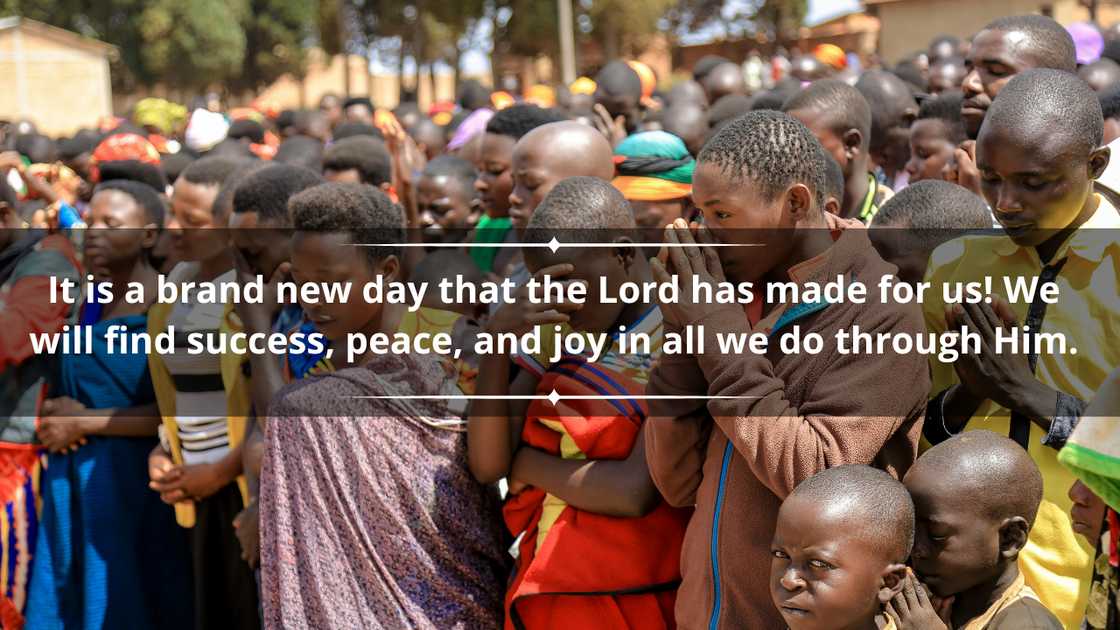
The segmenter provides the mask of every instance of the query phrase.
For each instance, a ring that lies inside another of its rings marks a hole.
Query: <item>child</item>
[[[484,213],[471,239],[474,243],[502,243],[512,237],[509,213],[510,203],[509,198],[513,185],[511,167],[514,146],[521,137],[540,125],[563,120],[563,116],[558,112],[533,105],[515,105],[497,112],[488,122],[480,144],[479,174],[475,186],[478,191]],[[484,273],[496,272],[502,275],[515,253],[514,248],[505,248],[505,252],[498,248],[472,247],[469,252]]]
[[[905,476],[904,483],[913,500],[918,528],[910,561],[919,580],[952,612],[938,624],[929,600],[896,596],[888,612],[899,628],[974,628],[978,630],[1018,630],[1023,628],[1060,630],[1063,626],[1025,582],[1017,561],[1036,518],[1043,492],[1043,477],[1027,452],[1012,440],[989,431],[973,431],[946,441],[924,453]]]
[[[247,487],[243,476],[241,446],[250,409],[250,397],[242,366],[244,358],[236,355],[189,355],[181,345],[176,351],[162,356],[154,350],[149,355],[149,365],[163,423],[160,443],[149,456],[150,487],[167,503],[174,504],[179,524],[190,528],[191,548],[194,565],[196,627],[258,628],[256,588],[250,566],[243,561],[232,523],[247,501]],[[247,163],[230,158],[208,157],[189,164],[175,183],[171,206],[172,217],[168,227],[177,254],[183,261],[168,276],[166,282],[233,282],[235,277],[227,230],[228,214],[221,192]],[[232,305],[199,303],[189,295],[175,304],[155,303],[148,312],[148,332],[153,338],[174,325],[176,333],[197,332],[210,336],[231,331]]]
[[[446,242],[461,242],[479,220],[477,198],[474,184],[477,174],[473,164],[464,159],[453,156],[439,156],[426,164],[416,185],[417,210],[425,241]]]
[[[964,79],[968,71],[963,58],[955,56],[937,59],[930,64],[929,75],[927,82],[927,90],[932,96],[937,96],[949,91],[960,91]]]
[[[613,141],[622,139],[628,134],[637,132],[642,119],[643,110],[642,99],[642,81],[638,73],[624,61],[616,59],[607,63],[595,77],[596,90],[595,94],[594,121],[600,132]]]
[[[930,256],[938,246],[970,231],[978,231],[990,228],[992,221],[990,211],[983,200],[960,186],[935,179],[911,184],[897,194],[883,206],[870,227],[870,238],[883,259],[898,267],[899,280],[917,285],[925,276]]]
[[[522,289],[517,302],[501,307],[486,326],[490,333],[525,333],[540,325],[544,341],[539,355],[518,354],[514,358],[522,369],[510,385],[510,357],[507,352],[482,356],[476,393],[486,395],[574,394],[562,402],[536,401],[529,404],[477,398],[471,406],[468,424],[468,455],[473,475],[488,484],[509,476],[511,497],[504,511],[511,533],[521,534],[517,571],[506,597],[507,627],[671,628],[675,581],[679,579],[679,545],[688,513],[672,509],[661,500],[649,477],[642,437],[647,411],[641,396],[651,365],[661,346],[660,312],[656,305],[588,302],[580,308],[574,304],[531,304]],[[544,243],[556,236],[618,243],[618,248],[525,249],[525,261],[537,279],[547,274],[568,282],[585,282],[596,292],[601,278],[615,292],[623,282],[649,281],[649,265],[633,245],[634,220],[625,200],[610,184],[596,177],[573,177],[556,184],[529,221],[525,242]],[[613,335],[622,330],[650,335],[650,348],[624,355],[616,343],[596,363],[581,355],[551,356],[560,335],[550,335],[554,322],[569,334]],[[594,394],[611,394],[616,400],[579,399]]]
[[[1006,234],[997,236],[970,236],[947,243],[933,252],[926,280],[933,284],[923,307],[930,332],[966,327],[985,336],[985,348],[994,343],[994,329],[1024,322],[1032,331],[1061,332],[1077,354],[1044,351],[1025,358],[1023,354],[986,352],[966,355],[952,365],[930,360],[934,386],[924,427],[927,439],[935,444],[962,430],[981,427],[1012,437],[1031,453],[1045,480],[1045,493],[1038,521],[1019,560],[1025,577],[1047,606],[1070,628],[1081,622],[1092,564],[1091,549],[1073,533],[1068,514],[1070,503],[1066,493],[1074,477],[1057,463],[1057,455],[1093,392],[1120,361],[1120,348],[1109,341],[1120,320],[1115,304],[1120,257],[1115,230],[1120,224],[1116,208],[1094,190],[1094,181],[1108,164],[1108,149],[1101,147],[1103,119],[1095,93],[1074,74],[1055,70],[1026,70],[1006,84],[986,114],[977,143],[976,155],[985,197]],[[1037,296],[1034,303],[1005,304],[1005,296],[990,304],[944,304],[940,286],[964,282],[984,282],[990,276],[995,291],[1004,294],[1005,279],[1035,279],[1056,284],[1061,299],[1050,305]]]
[[[844,176],[843,194],[840,217],[854,218],[867,224],[890,195],[890,188],[881,185],[869,171],[869,143],[871,136],[871,113],[868,103],[858,90],[840,80],[821,80],[812,84],[785,103],[783,111],[803,123],[812,131],[826,151],[841,166]]]
[[[966,139],[965,130],[960,114],[962,96],[960,92],[950,91],[922,102],[917,118],[911,126],[910,137],[910,158],[906,165],[910,184],[929,179],[942,179],[942,171],[951,160],[958,145]]]
[[[874,629],[885,605],[902,590],[908,575],[905,564],[915,537],[914,505],[902,484],[884,471],[862,465],[844,465],[822,471],[800,483],[783,502],[779,511],[771,545],[770,592],[773,602],[790,630]]]
[[[126,326],[126,344],[145,332],[148,306],[156,297],[157,272],[147,258],[163,222],[164,206],[156,192],[142,183],[112,179],[99,184],[92,198],[84,244],[85,261],[94,272],[96,282],[110,282],[114,297],[112,303],[84,303],[77,324],[92,327],[94,352],[65,354],[59,358],[58,377],[43,407],[36,434],[51,453],[40,479],[43,508],[27,607],[29,628],[66,627],[193,627],[189,552],[186,532],[176,525],[173,510],[146,488],[148,453],[158,444],[155,432],[160,420],[148,368],[147,354],[108,348],[106,334],[112,326]],[[145,286],[145,304],[128,304],[124,298],[130,281]]]
[[[663,356],[650,377],[647,394],[669,397],[650,400],[651,415],[659,419],[646,427],[646,446],[651,475],[670,505],[696,505],[681,557],[683,580],[676,613],[677,624],[691,628],[728,623],[768,629],[782,623],[756,568],[769,561],[769,543],[781,500],[801,481],[826,468],[847,463],[872,464],[901,476],[915,457],[929,369],[917,354],[786,354],[771,341],[768,353],[717,353],[713,334],[760,332],[775,335],[795,326],[828,338],[857,324],[862,330],[914,335],[923,329],[917,308],[871,297],[866,304],[797,302],[767,303],[757,298],[746,307],[693,303],[688,279],[698,273],[736,283],[815,282],[852,274],[871,285],[895,270],[877,255],[860,224],[824,212],[824,149],[804,125],[784,113],[758,110],[730,123],[705,145],[693,178],[694,199],[710,231],[696,229],[703,238],[717,237],[727,242],[763,243],[759,246],[711,248],[663,250],[653,264],[654,278],[663,283],[675,272],[681,282],[680,301],[662,305],[668,330],[678,331],[687,323],[703,323],[709,352]],[[670,242],[694,243],[690,227],[680,221],[665,233]],[[698,395],[730,398],[695,399]]]
[[[433,355],[370,354],[361,358],[356,367],[289,385],[271,401],[261,485],[262,594],[265,628],[339,628],[361,626],[497,629],[501,624],[501,593],[507,570],[496,493],[471,479],[464,456],[466,434],[441,397],[458,395],[453,374]],[[290,203],[295,229],[292,245],[292,272],[297,282],[341,282],[360,287],[379,278],[387,282],[400,279],[404,216],[399,206],[371,187],[351,184],[323,184],[295,195]],[[368,302],[359,298],[340,305],[303,304],[305,310],[333,341],[350,333],[394,333],[402,324],[403,306]],[[354,247],[353,243],[383,243],[382,247]]]
[[[871,129],[868,149],[872,166],[877,170],[886,186],[901,190],[905,182],[904,168],[909,158],[909,127],[917,113],[918,107],[907,84],[894,74],[879,70],[872,70],[862,74],[854,86],[865,98],[871,109]]]
[[[665,131],[678,137],[684,142],[690,155],[697,156],[709,134],[709,122],[706,108],[707,104],[702,90],[699,96],[703,104],[695,103],[690,101],[674,102],[665,111],[662,116],[662,124]],[[688,83],[696,85],[693,81]]]

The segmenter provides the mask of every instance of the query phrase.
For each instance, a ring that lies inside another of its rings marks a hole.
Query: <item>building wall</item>
[[[94,127],[99,117],[111,114],[111,92],[108,61],[105,55],[70,46],[17,27],[0,31],[0,118],[33,120],[42,132],[52,135],[71,134],[80,127]]]
[[[1048,14],[1062,24],[1088,20],[1088,10],[1075,0],[898,0],[872,4],[869,8],[880,18],[879,53],[884,61],[892,63],[917,50],[923,50],[934,37],[943,34],[954,35],[963,39],[970,37],[987,23],[999,17],[1022,14]],[[1098,22],[1106,26],[1120,20],[1120,7],[1104,5],[1098,10]]]

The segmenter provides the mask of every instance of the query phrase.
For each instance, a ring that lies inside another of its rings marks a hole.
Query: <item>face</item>
[[[928,54],[928,59],[932,61],[952,57],[957,54],[956,48],[951,41],[941,40],[931,47]]]
[[[373,334],[380,331],[383,307],[380,303],[370,304],[362,297],[361,288],[381,275],[388,282],[397,280],[399,263],[395,255],[371,264],[363,248],[353,247],[349,234],[305,232],[296,232],[292,241],[292,275],[295,283],[339,283],[352,285],[350,299],[347,303],[319,304],[301,303],[301,307],[320,332],[332,342],[343,341],[349,333]]]
[[[611,95],[601,89],[597,89],[594,95],[594,102],[603,106],[613,119],[621,115],[625,117],[627,130],[631,132],[636,130],[641,119],[639,99],[632,95]]]
[[[793,117],[803,123],[817,138],[827,153],[833,157],[841,167],[846,179],[851,175],[850,156],[842,138],[836,133],[827,114],[814,110],[796,110],[787,112]]]
[[[228,235],[224,229],[225,225],[219,223],[213,212],[213,205],[219,191],[219,186],[191,183],[180,177],[174,186],[171,201],[171,218],[167,227],[171,237],[173,253],[180,261],[200,261],[209,260],[224,254],[228,245]]]
[[[1038,246],[1062,230],[1085,218],[1089,210],[1087,202],[1092,190],[1092,180],[1102,172],[1108,161],[1107,149],[1096,150],[1090,157],[1073,155],[1057,131],[1040,134],[1024,134],[1002,128],[1007,125],[985,125],[977,144],[977,166],[981,176],[981,188],[984,196],[1009,237],[1021,246]]]
[[[551,151],[540,136],[533,138],[526,136],[514,149],[511,168],[513,179],[513,187],[509,198],[510,206],[509,213],[513,226],[520,233],[524,230],[535,209],[556,184],[568,177],[586,174],[583,167],[582,156],[571,156],[557,155],[555,151]]]
[[[249,264],[252,272],[263,276],[266,281],[274,274],[279,265],[290,260],[291,250],[291,231],[265,223],[261,223],[257,212],[244,212],[242,213],[232,213],[229,220],[230,236],[233,245]]]
[[[348,122],[354,122],[373,125],[373,113],[368,106],[361,104],[348,106],[344,112],[345,117]]]
[[[342,113],[341,102],[337,97],[327,96],[320,101],[319,109],[324,115],[329,127],[334,127],[342,120]]]
[[[611,294],[617,294],[618,287],[628,279],[635,255],[640,255],[636,248],[627,245],[629,241],[622,241],[619,248],[562,248],[555,253],[543,248],[526,249],[524,258],[527,270],[533,274],[546,267],[561,264],[571,264],[574,270],[562,279],[568,282],[585,282],[588,287],[588,296],[598,291],[600,282],[605,282]],[[625,305],[619,304],[602,304],[597,300],[588,300],[581,309],[571,313],[569,324],[574,330],[593,333],[609,332],[620,316]]]
[[[907,163],[906,170],[909,174],[909,181],[912,183],[926,179],[941,179],[942,168],[952,159],[956,146],[949,138],[947,128],[944,122],[938,119],[922,119],[915,122],[911,127],[910,140],[910,159]]]
[[[483,134],[480,156],[480,174],[475,184],[484,211],[492,218],[497,218],[509,216],[510,203],[509,198],[513,186],[510,168],[515,140],[508,136],[487,133]]]
[[[930,74],[928,81],[928,93],[936,95],[951,90],[960,89],[962,83],[966,74],[965,67],[952,63],[939,63],[931,67]]]
[[[430,176],[423,175],[417,185],[417,195],[418,209],[425,240],[441,241],[448,237],[461,236],[462,231],[471,227],[478,220],[473,208],[473,197],[465,187],[452,178],[445,175]]]
[[[719,166],[709,162],[701,162],[695,170],[693,180],[693,199],[713,237],[720,242],[761,244],[755,247],[719,247],[718,251],[725,275],[734,282],[757,281],[779,265],[789,256],[793,243],[793,228],[799,220],[810,213],[820,213],[820,208],[804,206],[813,202],[805,186],[797,185],[769,200],[754,182],[747,180],[736,182],[724,174]]]
[[[86,232],[83,244],[85,261],[88,267],[100,281],[109,279],[111,272],[132,267],[143,255],[144,250],[154,246],[159,226],[147,220],[144,210],[132,197],[121,191],[109,189],[95,194],[90,205],[89,228]]]
[[[629,201],[638,228],[651,230],[661,228],[678,218],[690,219],[691,201],[686,199],[658,201]]]
[[[970,137],[976,137],[987,110],[1004,85],[1016,74],[1035,66],[1019,45],[1026,40],[1026,35],[1019,32],[1005,33],[1001,31],[983,30],[975,36],[966,59],[967,73],[962,85],[965,98],[962,104],[961,114]]]
[[[1070,513],[1072,521],[1073,530],[1084,537],[1092,544],[1096,544],[1102,532],[1106,507],[1104,502],[1079,480],[1071,487],[1068,494],[1073,503]]]
[[[915,503],[916,524],[915,541],[911,556],[911,564],[921,580],[939,597],[948,597],[994,579],[1001,572],[1000,523],[984,514],[969,493],[964,493],[942,474],[931,467],[920,465],[920,461],[906,475],[904,482]]]
[[[811,501],[794,497],[785,501],[780,510],[771,549],[770,587],[772,600],[791,630],[823,630],[864,629],[872,626],[876,614],[881,610],[880,589],[888,586],[883,578],[892,562],[884,556],[882,546],[852,534],[855,517],[846,507],[832,508],[820,506]]]

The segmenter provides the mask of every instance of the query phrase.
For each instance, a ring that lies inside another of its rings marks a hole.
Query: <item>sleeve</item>
[[[649,399],[650,415],[644,428],[647,462],[652,480],[668,503],[677,508],[695,505],[696,494],[703,477],[702,471],[713,422],[708,416],[703,399]],[[692,356],[662,354],[651,373],[647,393],[651,395],[704,396],[707,390],[707,383]],[[666,334],[681,333],[666,324]]]
[[[887,442],[911,418],[920,417],[928,395],[929,377],[924,356],[888,353],[880,356],[840,355],[828,360],[822,355],[814,359],[822,363],[821,372],[814,374],[809,396],[797,408],[786,398],[786,383],[776,376],[772,364],[765,356],[706,353],[698,361],[709,383],[709,395],[708,410],[755,476],[779,497],[785,498],[801,481],[826,468],[847,464],[871,464]],[[856,324],[873,336],[881,332],[910,335],[922,329],[917,311],[872,307]],[[721,309],[701,321],[710,333],[740,333],[750,330],[745,315],[734,309]]]
[[[22,363],[35,353],[30,339],[34,335],[54,334],[61,331],[71,306],[59,300],[55,302],[51,293],[51,275],[27,275],[15,281],[4,300],[0,313],[0,370]]]

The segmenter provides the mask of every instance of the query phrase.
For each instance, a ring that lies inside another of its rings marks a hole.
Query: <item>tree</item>
[[[303,0],[249,0],[249,8],[242,21],[245,39],[244,59],[239,72],[229,80],[230,87],[236,91],[255,90],[273,81],[286,73],[301,75],[305,58],[305,43],[316,31],[317,10],[314,4]]]
[[[203,88],[213,83],[223,83],[232,77],[238,76],[246,52],[246,36],[241,24],[248,12],[248,0],[193,0],[187,3],[176,0],[155,0],[144,9],[140,16],[139,29],[146,43],[140,56],[146,70],[168,84],[191,88]]]
[[[677,0],[667,13],[667,20],[673,33],[680,34],[697,31],[715,24],[722,25],[725,33],[738,34],[761,35],[772,41],[781,42],[796,38],[798,29],[803,23],[808,11],[808,0],[749,0],[746,4],[721,0]]]

